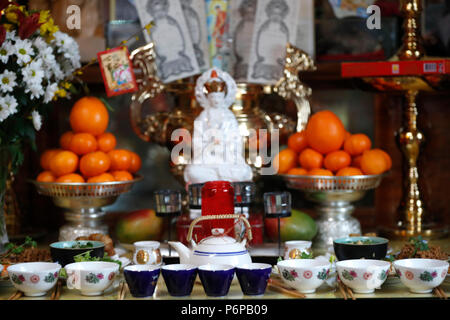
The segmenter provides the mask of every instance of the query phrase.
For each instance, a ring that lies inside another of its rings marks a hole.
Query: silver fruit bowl
[[[362,199],[368,190],[376,189],[387,174],[387,172],[379,175],[339,176],[318,176],[296,175],[281,175],[289,188],[302,191],[307,199],[315,203],[319,217],[316,221],[318,228],[318,232],[313,242],[313,248],[315,253],[322,254],[326,252],[333,252],[333,240],[339,238],[346,237],[350,234],[361,234],[361,226],[358,220],[351,216],[354,209],[352,203]]]
[[[70,241],[82,236],[87,236],[93,233],[108,233],[108,228],[103,222],[103,218],[105,214],[102,208],[113,204],[121,194],[128,192],[135,183],[142,180],[142,176],[135,176],[134,180],[97,183],[67,183],[45,182],[39,182],[35,180],[30,180],[36,187],[38,194],[51,197],[55,205],[64,209],[64,214],[67,224],[61,227],[59,231],[59,241]]]

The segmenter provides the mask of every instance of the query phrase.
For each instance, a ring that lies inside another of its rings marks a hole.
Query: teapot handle
[[[228,214],[226,215],[213,215],[201,216],[192,221],[192,222],[189,228],[187,236],[187,240],[189,243],[192,239],[192,235],[194,226],[199,222],[204,220],[223,219],[233,219],[233,218],[242,220],[246,226],[246,231],[247,239],[251,242],[252,238],[251,226],[249,222],[243,215],[235,214]]]

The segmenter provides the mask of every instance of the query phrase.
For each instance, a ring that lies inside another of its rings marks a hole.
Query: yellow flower
[[[18,10],[22,11],[27,17],[28,15],[28,14],[25,9],[25,6],[21,6],[11,5],[5,9],[5,16],[8,21],[12,23],[17,24],[18,22],[18,14],[15,12]]]
[[[48,39],[47,38],[48,41],[53,39],[53,34],[58,31],[59,31],[59,28],[54,24],[54,20],[50,17],[47,21],[40,26],[40,32],[41,36],[47,37]]]
[[[66,97],[67,93],[66,90],[62,89],[60,89],[55,92],[55,96],[58,96],[63,98]]]
[[[7,23],[3,24],[3,25],[6,30],[6,31],[10,32],[15,29],[14,25],[12,24]]]
[[[50,11],[48,10],[43,10],[41,11],[40,12],[39,23],[46,23],[49,19],[50,18],[51,20]]]

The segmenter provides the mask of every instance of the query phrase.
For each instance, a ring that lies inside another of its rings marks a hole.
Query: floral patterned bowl
[[[330,263],[311,259],[291,259],[289,260],[282,260],[277,263],[277,267],[284,283],[302,293],[314,293],[316,289],[324,283],[327,278],[329,273]]]
[[[373,293],[375,289],[380,288],[382,284],[386,281],[390,267],[390,262],[380,260],[366,259],[356,259],[352,260],[337,261],[336,266],[339,278],[344,284],[352,289],[357,293]]]
[[[114,283],[114,280],[119,271],[119,264],[112,262],[88,261],[90,262],[79,262],[66,265],[65,269],[67,273],[67,287],[70,289],[76,289],[80,290],[82,295],[89,296],[97,296],[101,294]]]
[[[35,297],[44,295],[56,285],[61,265],[57,263],[43,262],[30,262],[26,263],[22,263],[11,265],[7,269],[12,284],[19,290],[23,292],[25,296]]]
[[[440,285],[444,280],[447,275],[449,264],[447,261],[432,259],[426,259],[419,258],[415,259],[405,259],[394,261],[393,265],[402,283],[409,288],[412,293],[428,293],[432,291],[432,289]]]

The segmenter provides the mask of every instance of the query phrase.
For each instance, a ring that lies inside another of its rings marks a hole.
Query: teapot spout
[[[188,264],[190,260],[190,250],[185,245],[180,242],[169,241],[168,244],[174,248],[177,252],[179,256],[181,265],[182,264]]]

